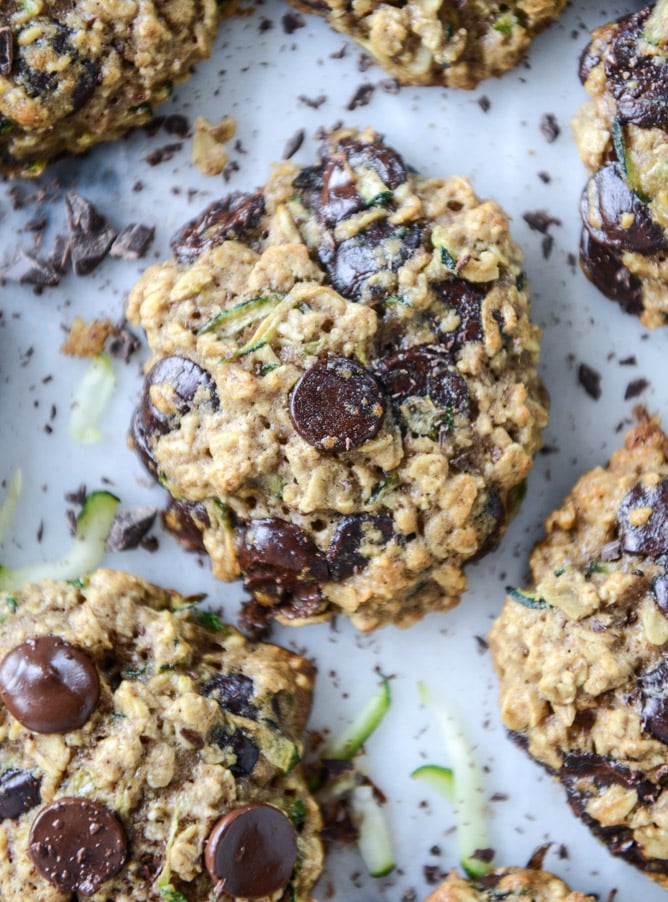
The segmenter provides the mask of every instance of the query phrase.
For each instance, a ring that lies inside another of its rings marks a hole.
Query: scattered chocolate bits
[[[548,113],[543,115],[540,122],[540,129],[548,143],[553,143],[558,137],[561,131],[560,127],[554,114]]]
[[[11,768],[0,774],[0,819],[17,819],[24,813],[33,808],[41,802],[41,795],[40,790],[41,778],[37,777],[30,771]]]
[[[35,865],[45,878],[63,892],[77,892],[89,895],[95,893],[105,881],[118,872],[124,865],[127,855],[127,839],[124,828],[116,816],[105,806],[84,798],[65,797],[58,800],[40,811],[33,822],[29,838],[29,851]]]
[[[623,499],[617,514],[617,521],[623,549],[628,552],[654,557],[668,553],[668,480],[664,480],[655,486],[645,487],[640,483],[636,484]]]
[[[297,432],[311,445],[321,451],[332,452],[348,451],[361,446],[376,435],[380,429],[385,411],[385,403],[381,387],[374,376],[354,360],[334,357],[319,360],[304,373],[292,391],[290,398],[290,416]]]
[[[86,652],[55,636],[45,636],[29,639],[12,649],[0,663],[0,697],[12,715],[27,729],[40,733],[62,733],[77,729],[86,723],[97,705],[100,688],[98,675],[94,663]]]
[[[116,515],[109,530],[105,545],[106,551],[115,552],[138,548],[153,525],[157,515],[157,508],[145,506],[130,509]]]
[[[13,62],[13,35],[10,27],[2,27],[0,30],[0,76],[6,76],[11,73]]]
[[[77,275],[87,275],[95,269],[107,254],[116,236],[116,232],[94,206],[74,191],[69,191],[66,196],[65,200],[71,247],[71,256],[74,270]]]
[[[155,228],[133,223],[123,228],[114,241],[109,250],[110,255],[127,260],[137,260],[145,256],[153,241],[155,234]]]
[[[579,363],[577,374],[579,382],[586,392],[592,399],[597,400],[601,397],[602,392],[601,385],[601,374],[597,371],[585,363]]]
[[[205,865],[217,890],[236,897],[261,898],[275,893],[287,883],[295,866],[297,851],[296,832],[287,816],[281,810],[266,804],[253,803],[231,810],[215,824],[206,845],[205,854]]]

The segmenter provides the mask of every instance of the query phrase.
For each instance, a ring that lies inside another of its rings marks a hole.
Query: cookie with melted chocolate
[[[596,897],[571,890],[561,879],[548,872],[534,868],[507,867],[493,869],[477,879],[465,879],[453,871],[448,877],[424,902],[495,902],[501,900],[525,902],[595,902]]]
[[[608,848],[668,888],[668,843],[663,814],[668,801],[668,669],[665,652],[668,641],[667,569],[668,557],[668,440],[656,419],[642,413],[639,424],[628,432],[623,447],[613,454],[608,464],[582,476],[559,508],[546,519],[547,536],[535,547],[531,557],[532,583],[525,589],[511,589],[506,604],[488,640],[499,679],[502,719],[513,737],[562,783],[572,809]]]
[[[343,129],[323,136],[318,163],[309,167],[278,163],[263,190],[218,200],[173,236],[174,259],[150,268],[131,293],[127,316],[145,329],[152,352],[130,439],[147,468],[174,497],[166,521],[188,545],[209,552],[215,575],[228,581],[241,575],[254,599],[253,616],[299,625],[345,613],[364,631],[391,622],[407,625],[430,611],[454,606],[466,585],[462,566],[498,541],[511,515],[517,490],[530,469],[546,417],[546,397],[536,373],[539,331],[531,322],[520,252],[510,237],[507,219],[495,202],[478,200],[466,179],[422,179],[375,131]]]
[[[5,852],[0,861],[3,901],[18,902],[27,898],[52,902],[81,897],[148,902],[162,897],[204,902],[219,893],[261,900],[291,899],[307,902],[321,868],[320,816],[301,771],[302,734],[310,705],[314,668],[308,661],[276,646],[252,644],[213,615],[197,611],[190,600],[124,573],[100,570],[75,584],[48,580],[9,595],[0,592],[0,833]]]

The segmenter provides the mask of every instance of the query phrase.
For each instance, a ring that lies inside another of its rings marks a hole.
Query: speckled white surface
[[[542,374],[552,397],[551,419],[544,438],[551,453],[539,456],[522,510],[495,553],[469,570],[471,588],[459,608],[447,615],[433,615],[406,632],[390,628],[369,637],[356,634],[347,623],[275,631],[273,638],[314,656],[320,672],[312,727],[339,729],[376,687],[378,670],[392,676],[393,700],[388,716],[367,745],[371,774],[388,796],[387,812],[396,848],[397,872],[377,882],[362,877],[363,866],[354,849],[335,850],[317,893],[320,900],[421,900],[429,891],[424,865],[447,871],[457,860],[452,809],[408,776],[422,762],[449,763],[442,737],[417,697],[420,679],[447,695],[459,711],[484,771],[490,841],[499,864],[524,864],[536,846],[548,841],[567,846],[567,858],[551,851],[545,863],[580,890],[599,893],[602,900],[616,887],[618,902],[660,902],[665,892],[623,862],[611,858],[570,813],[560,788],[506,739],[496,709],[496,690],[490,660],[479,644],[504,598],[504,585],[521,583],[531,545],[541,534],[543,520],[581,472],[607,460],[639,400],[668,420],[668,385],[663,377],[668,329],[650,334],[590,286],[572,262],[578,246],[577,202],[586,177],[570,135],[569,120],[585,96],[577,77],[577,61],[590,28],[634,7],[633,3],[608,5],[582,0],[536,41],[525,66],[470,93],[407,87],[394,94],[382,89],[388,77],[374,66],[361,71],[359,50],[314,17],[288,35],[281,21],[289,8],[272,0],[222,27],[214,55],[159,113],[237,118],[239,144],[230,151],[239,168],[228,180],[202,176],[190,165],[188,138],[169,160],[151,168],[146,155],[179,139],[162,130],[153,135],[138,131],[122,142],[96,149],[84,159],[60,161],[36,183],[16,182],[26,206],[14,212],[6,185],[0,185],[0,266],[10,261],[18,245],[30,249],[34,235],[24,225],[39,214],[49,217],[42,248],[47,252],[64,224],[63,193],[72,187],[96,204],[118,229],[134,220],[157,226],[149,261],[168,255],[168,239],[177,226],[227,190],[247,190],[263,183],[271,160],[280,158],[289,139],[302,127],[308,136],[294,159],[308,164],[315,158],[314,131],[337,122],[375,126],[414,168],[431,175],[463,174],[472,179],[479,196],[496,198],[511,215],[513,235],[524,248],[535,319],[544,329]],[[90,489],[109,486],[127,507],[142,503],[162,505],[163,499],[126,445],[125,434],[140,388],[140,356],[114,364],[118,383],[98,445],[76,446],[67,435],[71,395],[88,364],[59,354],[64,329],[75,317],[120,319],[126,294],[143,265],[107,259],[91,277],[67,276],[58,287],[37,295],[27,286],[0,285],[0,482],[21,466],[25,483],[20,509],[0,551],[0,561],[11,566],[59,556],[68,544],[65,495],[83,483]],[[131,571],[186,592],[207,592],[209,601],[235,620],[242,590],[212,581],[207,562],[182,551],[169,536],[160,534],[160,550],[108,554],[104,564]],[[548,230],[555,241],[548,259],[543,258],[542,235],[528,228],[522,213],[543,210],[560,221]],[[580,362],[601,373],[601,398],[595,402],[577,381]],[[347,108],[360,83],[376,86],[369,103],[352,111]],[[545,113],[554,114],[562,132],[551,144],[539,128]],[[628,383],[644,377],[649,384],[637,398],[624,400]],[[316,109],[299,98],[323,99]],[[479,102],[484,95],[491,103],[487,113]]]

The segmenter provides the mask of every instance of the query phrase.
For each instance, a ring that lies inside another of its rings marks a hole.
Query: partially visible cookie
[[[546,521],[547,537],[535,547],[530,561],[533,581],[527,590],[512,589],[488,640],[500,683],[500,702],[503,721],[513,737],[562,782],[572,808],[608,848],[668,888],[668,788],[668,662],[668,439],[655,419],[645,418],[626,435],[624,447],[613,454],[607,467],[597,467],[580,479],[562,504]]]
[[[187,77],[193,65],[209,56],[221,14],[216,0],[70,0],[32,0],[28,3],[6,0],[0,6],[0,171],[11,175],[38,176],[50,159],[64,152],[80,153],[103,140],[116,138],[151,118],[153,106],[168,99],[175,83]]]
[[[484,79],[501,75],[518,64],[525,54],[533,37],[563,10],[567,0],[535,0],[531,2],[484,0],[463,3],[453,0],[437,3],[428,3],[412,0],[399,4],[370,0],[360,3],[349,3],[344,0],[291,0],[300,10],[322,14],[335,30],[349,35],[381,66],[401,83],[409,85],[439,85],[471,89]]]
[[[499,538],[515,508],[546,418],[546,396],[537,375],[539,330],[529,321],[529,302],[519,250],[510,238],[507,219],[495,202],[478,200],[465,178],[431,179],[415,176],[397,153],[369,129],[338,131],[324,136],[319,164],[300,168],[289,162],[276,165],[264,190],[218,201],[174,236],[174,259],[150,268],[131,292],[127,316],[145,329],[153,354],[132,428],[132,444],[174,499],[166,520],[189,546],[207,549],[217,577],[230,581],[242,574],[257,603],[252,616],[300,624],[346,613],[364,631],[392,622],[408,626],[427,612],[452,607],[466,586],[462,564],[489,549]]]
[[[224,888],[226,896],[306,901],[321,868],[320,816],[299,768],[302,733],[310,705],[314,668],[305,659],[272,645],[251,644],[212,614],[192,609],[190,600],[124,573],[102,570],[77,583],[47,581],[14,594],[0,594],[0,849],[0,877],[3,901],[61,902],[83,897],[100,902],[140,902],[152,900],[203,902]]]
[[[666,324],[668,316],[668,110],[668,17],[664,4],[644,8],[595,30],[581,60],[580,77],[592,99],[580,109],[572,124],[581,157],[592,174],[582,195],[581,210],[583,225],[580,258],[584,273],[602,292],[629,312],[637,315],[649,329]]]
[[[595,902],[596,897],[572,891],[562,880],[550,873],[540,870],[529,868],[510,867],[495,869],[476,879],[464,879],[455,872],[451,872],[446,880],[424,902],[495,902],[502,900],[525,902]]]

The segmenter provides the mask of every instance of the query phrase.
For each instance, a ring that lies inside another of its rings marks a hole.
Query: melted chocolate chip
[[[322,222],[329,226],[333,226],[353,213],[358,211],[364,207],[364,202],[357,190],[354,174],[345,160],[332,157],[325,162],[322,171],[322,185],[319,197],[312,197],[316,214]]]
[[[253,680],[241,673],[230,673],[226,674],[218,674],[202,686],[202,694],[215,700],[222,710],[251,719],[256,717],[258,709],[250,700],[253,696],[254,690]]]
[[[184,226],[171,238],[170,245],[177,260],[182,263],[191,263],[205,250],[219,245],[229,239],[242,239],[248,236],[256,227],[265,211],[264,197],[260,194],[247,194],[235,192],[221,200],[214,202],[199,215]]]
[[[37,805],[41,802],[41,795],[40,790],[41,778],[37,777],[30,771],[11,768],[5,771],[0,776],[0,818],[17,819],[24,813]]]
[[[653,737],[668,745],[668,663],[664,662],[651,672],[644,675],[637,680],[642,696],[642,723],[643,729],[650,733]]]
[[[255,741],[245,732],[238,727],[230,734],[220,730],[213,736],[213,740],[221,749],[229,749],[236,757],[236,761],[229,766],[230,772],[237,778],[244,777],[251,773],[259,758],[259,749]]]
[[[230,811],[216,823],[207,842],[205,852],[205,865],[218,890],[232,896],[258,899],[272,894],[283,887],[289,880],[296,862],[297,850],[296,832],[287,816],[277,808],[265,804],[251,803]]]
[[[381,427],[385,411],[385,402],[381,387],[376,379],[365,367],[347,358],[332,357],[320,359],[304,373],[293,389],[290,398],[290,414],[294,427],[302,438],[320,451],[333,452],[347,451],[359,447],[376,435]]]
[[[463,280],[453,279],[433,284],[433,289],[449,308],[453,308],[459,316],[460,322],[452,332],[438,332],[438,340],[448,351],[453,353],[459,350],[467,343],[481,341],[483,337],[483,330],[481,314],[481,304],[486,294],[486,289]]]
[[[402,158],[396,151],[379,140],[368,143],[364,143],[349,137],[339,143],[351,165],[356,169],[364,168],[373,170],[384,184],[392,191],[405,182],[407,178],[407,168]]]
[[[585,275],[604,295],[620,304],[623,310],[632,315],[639,315],[642,311],[642,286],[638,277],[632,274],[622,262],[618,254],[593,239],[586,228],[582,228],[580,251],[580,264]]]
[[[667,246],[663,228],[653,219],[649,209],[636,193],[631,190],[625,181],[621,166],[617,161],[604,166],[591,177],[582,194],[580,210],[583,224],[594,240],[608,250],[617,251],[628,251],[648,255],[664,250]]]
[[[664,615],[668,617],[668,572],[655,577],[652,581],[651,586],[657,605]]]
[[[636,791],[640,800],[645,802],[654,800],[662,789],[645,778],[641,772],[632,770],[608,757],[592,753],[582,753],[572,752],[564,756],[563,764],[558,772],[559,779],[567,788],[577,793],[581,792],[576,786],[578,779],[592,780],[596,787],[603,788],[613,785],[619,785]]]
[[[617,514],[617,521],[623,549],[628,552],[654,557],[668,553],[668,480],[664,480],[657,485],[645,488],[639,483],[634,486],[623,499]],[[641,524],[631,525],[630,516],[633,511],[644,508],[650,509],[649,515]]]
[[[177,428],[181,418],[191,410],[198,396],[201,407],[207,404],[215,411],[219,403],[215,382],[208,372],[191,360],[175,355],[160,359],[146,375],[140,404],[134,414],[131,429],[134,446],[149,471],[154,474],[158,471],[153,446],[153,439]],[[151,390],[154,386],[165,386],[167,390],[164,394],[164,406],[161,410],[152,401]]]
[[[123,826],[114,814],[104,806],[87,799],[70,797],[60,799],[40,811],[33,822],[29,839],[29,851],[35,865],[43,876],[63,892],[79,892],[85,894],[94,894],[104,882],[117,873],[124,865],[127,855],[127,839]]]
[[[92,204],[74,191],[69,191],[66,195],[65,200],[67,219],[70,238],[70,250],[73,267],[77,275],[87,275],[95,269],[108,253],[116,237],[116,232]]]
[[[389,515],[356,514],[343,517],[334,531],[327,554],[327,559],[332,580],[339,582],[364,569],[367,565],[374,546],[381,546],[390,541],[394,535],[393,518]]]
[[[319,250],[321,261],[327,270],[333,285],[338,292],[350,300],[368,302],[377,300],[388,294],[385,282],[378,278],[387,272],[395,273],[422,242],[422,232],[419,226],[413,225],[404,229],[398,229],[385,220],[374,222],[371,226],[332,249],[324,243]]]
[[[96,707],[99,695],[99,679],[94,663],[87,653],[58,637],[46,636],[27,640],[9,652],[0,665],[0,697],[12,715],[27,729],[40,733],[62,733],[77,729],[85,724]]]
[[[170,497],[167,508],[163,515],[163,521],[165,526],[188,551],[207,552],[203,540],[203,530],[210,526],[210,519],[206,508],[203,503],[185,501]]]

